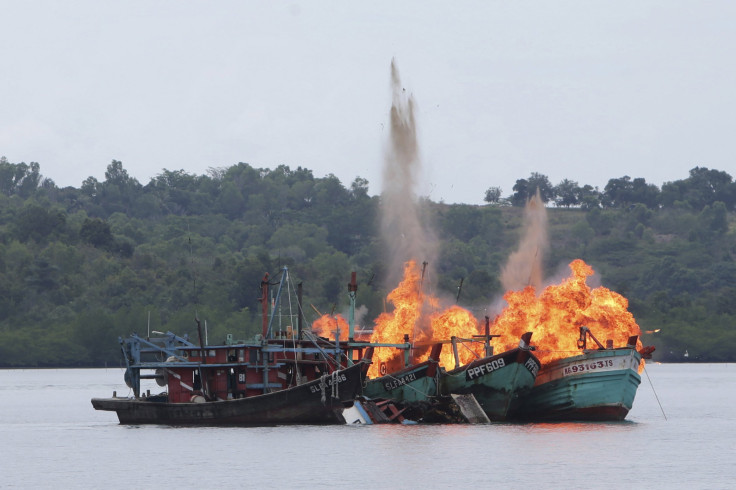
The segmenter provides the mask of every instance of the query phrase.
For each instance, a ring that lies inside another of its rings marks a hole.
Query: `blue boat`
[[[642,359],[642,354],[636,350],[638,336],[631,336],[624,348],[606,348],[599,344],[599,349],[591,350],[583,350],[582,354],[543,364],[532,389],[521,398],[515,418],[526,421],[619,421],[624,419],[632,408],[637,389],[641,381],[638,369]],[[646,355],[654,348],[647,348]]]

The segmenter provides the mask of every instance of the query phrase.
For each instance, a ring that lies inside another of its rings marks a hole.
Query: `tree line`
[[[565,179],[553,186],[547,176],[534,171],[528,178],[516,180],[512,194],[503,199],[501,187],[490,187],[485,191],[484,201],[490,204],[524,206],[528,199],[538,191],[543,202],[566,208],[577,207],[588,210],[598,208],[624,208],[639,204],[643,205],[650,209],[665,208],[685,208],[695,210],[701,210],[718,202],[722,203],[728,211],[733,211],[736,204],[736,184],[731,175],[723,171],[701,167],[696,167],[690,170],[687,178],[663,184],[661,189],[642,178],[632,178],[628,176],[610,179],[602,191],[588,184],[580,185],[577,181]]]
[[[389,275],[377,229],[380,196],[370,196],[367,181],[359,177],[346,187],[333,175],[315,177],[310,169],[281,166],[274,169],[257,168],[245,163],[209,170],[203,176],[166,168],[144,185],[128,174],[120,160],[108,164],[103,181],[89,177],[78,187],[60,188],[42,175],[39,163],[12,163],[0,158],[0,366],[97,366],[119,362],[117,336],[156,330],[195,334],[195,315],[207,322],[210,339],[223,339],[228,332],[245,339],[260,331],[259,285],[265,271],[274,276],[286,265],[295,281],[304,283],[305,303],[323,311],[347,307],[346,283],[352,270],[359,273],[358,303],[364,307],[366,324],[383,310],[390,286],[381,280]],[[487,206],[423,202],[427,216],[441,238],[434,294],[455,297],[461,280],[463,285],[458,301],[481,317],[503,293],[498,277],[505,260],[518,244],[523,218],[522,202],[537,189],[553,207],[548,208],[551,245],[545,264],[547,276],[554,276],[572,260],[580,257],[594,267],[605,286],[626,296],[642,330],[654,332],[645,340],[656,345],[658,360],[688,360],[733,361],[736,342],[736,252],[731,177],[724,172],[695,167],[687,178],[663,185],[661,191],[639,179],[612,179],[602,193],[588,188],[589,203],[557,201],[565,188],[580,188],[573,182],[544,188],[535,173],[507,199],[487,199]]]

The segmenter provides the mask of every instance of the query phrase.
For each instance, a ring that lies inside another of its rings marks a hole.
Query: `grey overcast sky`
[[[110,161],[121,160],[128,173],[144,184],[164,169],[203,174],[211,167],[227,167],[243,161],[255,167],[306,166],[319,178],[333,172],[348,187],[357,175],[370,181],[370,194],[379,194],[391,99],[390,62],[395,56],[404,86],[416,98],[419,139],[424,171],[419,193],[435,201],[481,203],[487,187],[498,186],[509,196],[516,180],[541,171],[555,184],[565,178],[603,188],[610,177],[642,177],[655,184],[686,178],[690,169],[698,165],[736,173],[736,2],[730,0],[504,1],[200,1],[23,1],[0,0],[0,153],[13,163],[39,161],[41,173],[61,186],[79,186],[89,175],[101,180]]]

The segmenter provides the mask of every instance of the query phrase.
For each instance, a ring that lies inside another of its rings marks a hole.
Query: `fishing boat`
[[[440,392],[442,396],[463,395],[472,395],[485,413],[490,421],[504,421],[514,416],[519,407],[519,399],[533,387],[540,368],[540,362],[532,353],[533,348],[530,344],[531,332],[527,332],[522,336],[518,347],[499,354],[487,356],[446,372],[440,377]],[[456,350],[456,339],[453,339],[453,349]]]
[[[391,399],[394,403],[405,404],[413,404],[426,402],[431,397],[438,396],[438,380],[440,376],[439,357],[442,347],[442,343],[437,343],[432,348],[428,359],[422,363],[413,364],[391,373],[387,373],[382,376],[367,380],[362,391],[363,396],[375,399]]]
[[[346,353],[349,359],[362,356],[363,352],[377,348],[394,350],[398,353],[392,363],[379,363],[376,370],[380,374],[364,381],[356,407],[351,411],[355,423],[404,423],[421,420],[425,412],[434,402],[438,394],[438,381],[440,373],[439,358],[443,343],[437,343],[427,347],[429,354],[425,361],[412,364],[410,359],[415,347],[410,341],[408,335],[404,335],[404,343],[384,343],[355,340],[355,309],[357,286],[356,272],[352,272],[348,290],[350,302],[349,317],[347,328],[347,340],[337,342]],[[340,338],[339,322],[335,322],[336,330],[331,332],[336,340]],[[320,337],[318,341],[330,344],[330,339]]]
[[[533,388],[523,396],[517,416],[520,420],[531,421],[619,421],[624,419],[632,408],[637,389],[641,381],[638,370],[643,356],[647,358],[655,348],[647,346],[639,352],[636,348],[639,336],[630,336],[625,347],[614,348],[609,341],[605,347],[595,338],[587,327],[581,327],[579,344],[582,354],[553,361],[542,366]],[[597,344],[597,349],[586,349],[586,337],[592,338]]]
[[[284,267],[276,298],[269,302],[268,289],[270,283],[267,275],[262,282],[263,332],[250,341],[236,341],[229,335],[224,345],[207,345],[203,342],[201,325],[198,320],[199,345],[192,344],[186,336],[180,337],[170,332],[160,337],[143,337],[136,335],[120,340],[126,366],[125,381],[133,393],[128,397],[93,398],[92,406],[98,410],[115,411],[121,424],[221,425],[330,424],[344,424],[343,410],[352,404],[361,387],[370,364],[373,350],[369,348],[360,350],[361,357],[356,361],[348,358],[339,343],[332,344],[319,343],[308,335],[301,336],[301,316],[297,332],[290,327],[275,334],[273,320],[283,286],[288,277],[288,270]],[[168,389],[161,394],[142,393],[141,380],[154,380]],[[269,316],[267,308],[274,304]]]
[[[367,380],[362,391],[363,396],[376,403],[390,420],[401,420],[402,415],[416,421],[433,422],[469,422],[473,423],[505,420],[515,407],[515,403],[522,391],[531,389],[540,366],[539,362],[531,352],[534,348],[530,345],[531,333],[523,334],[519,347],[494,356],[490,340],[498,335],[490,335],[490,318],[486,317],[485,334],[466,339],[454,337],[448,340],[434,340],[427,344],[410,344],[408,333],[404,335],[404,344],[354,342],[353,338],[355,293],[357,286],[354,272],[348,287],[351,302],[348,340],[345,344],[346,351],[356,347],[391,348],[403,351],[403,355],[394,355],[388,363],[379,362],[377,366],[380,375]],[[484,342],[484,354],[468,364],[460,365],[459,344]],[[440,366],[440,354],[444,343],[452,345],[456,368],[450,371]],[[417,352],[429,352],[425,361],[412,364],[410,360],[417,357]]]

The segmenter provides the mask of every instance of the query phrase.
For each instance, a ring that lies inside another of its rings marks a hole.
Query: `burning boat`
[[[460,395],[472,395],[490,421],[504,421],[514,416],[522,396],[532,388],[540,368],[540,362],[532,353],[533,348],[530,344],[531,331],[522,336],[518,347],[496,355],[491,355],[471,362],[444,373],[440,383],[440,391],[443,396]],[[456,339],[453,339],[453,348],[457,350]]]
[[[330,337],[337,339],[351,358],[355,349],[374,349],[381,350],[383,354],[381,360],[371,367],[360,393],[361,399],[358,404],[363,406],[366,413],[361,416],[361,423],[401,422],[408,417],[411,421],[421,419],[426,411],[434,405],[439,392],[439,378],[441,374],[439,363],[442,342],[432,345],[428,357],[424,360],[412,363],[411,354],[414,350],[408,334],[404,334],[400,341],[391,342],[375,337],[368,339],[355,338],[355,303],[357,288],[356,272],[352,272],[348,289],[350,301],[349,320],[345,320],[341,315],[323,315],[312,324],[312,331],[328,342]]]
[[[641,331],[628,309],[628,301],[622,296],[604,287],[590,288],[585,280],[594,273],[592,268],[579,259],[569,264],[572,274],[559,284],[547,286],[538,296],[532,285],[520,291],[509,291],[504,297],[509,304],[494,321],[494,330],[509,335],[528,330],[533,331],[537,348],[536,354],[542,364],[533,388],[521,398],[515,418],[532,421],[575,420],[623,420],[632,407],[644,361],[655,348],[643,347],[639,338]],[[593,331],[606,340],[604,345],[593,335]],[[596,348],[588,349],[588,339],[595,341]]]
[[[636,350],[637,336],[629,337],[626,347],[614,348],[611,343],[604,347],[591,333],[587,327],[580,327],[580,341],[583,354],[556,360],[543,366],[532,389],[522,399],[517,417],[522,420],[539,421],[565,421],[570,420],[593,421],[616,421],[624,419],[632,407],[636,392],[641,380],[638,370],[643,357],[647,356],[654,348],[645,348],[641,353]],[[598,349],[586,349],[586,336],[590,336],[598,345]]]
[[[351,299],[351,321],[341,329],[348,331],[347,349],[358,346],[375,348],[374,361],[362,392],[364,396],[381,402],[387,400],[398,408],[399,412],[407,411],[414,419],[435,421],[478,420],[490,421],[505,420],[516,406],[516,401],[523,391],[531,389],[540,366],[529,343],[532,333],[522,335],[520,344],[494,356],[490,340],[498,335],[489,335],[489,318],[486,317],[485,334],[480,334],[478,322],[468,310],[455,306],[440,310],[436,298],[421,293],[419,269],[412,260],[405,264],[404,279],[386,298],[395,306],[392,312],[382,314],[376,319],[372,336],[368,342],[353,342],[353,316],[356,285],[354,273],[349,288]],[[455,417],[447,407],[456,401],[458,395],[469,399],[470,412],[456,402],[462,417]],[[321,321],[315,322],[323,335],[339,337],[341,320],[337,316],[333,323],[337,328],[326,332]],[[442,350],[443,344],[452,344],[452,351]],[[454,364],[455,368],[447,372],[446,367]],[[410,331],[416,340],[410,342]],[[430,312],[422,311],[429,304]]]
[[[225,345],[211,346],[202,342],[201,327],[198,322],[200,345],[195,345],[186,338],[169,333],[163,337],[145,338],[136,335],[120,340],[126,364],[125,380],[134,395],[129,397],[94,398],[91,403],[96,410],[115,411],[121,424],[229,425],[320,424],[344,424],[343,410],[352,404],[361,387],[371,361],[372,349],[361,350],[362,359],[354,361],[346,356],[339,343],[334,345],[322,343],[308,335],[301,336],[301,317],[299,317],[299,331],[274,332],[273,319],[284,284],[288,278],[288,270],[284,268],[272,310],[268,316],[269,286],[268,275],[262,283],[263,332],[252,341],[234,341],[229,335]],[[143,379],[154,379],[161,386],[167,386],[167,391],[157,395],[140,393]]]

